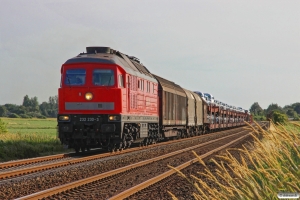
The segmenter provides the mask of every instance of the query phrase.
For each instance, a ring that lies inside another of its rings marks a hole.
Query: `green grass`
[[[56,137],[57,133],[56,129],[57,123],[56,118],[42,119],[33,119],[11,118],[1,118],[1,120],[7,124],[7,129],[9,133],[14,133],[29,134],[33,133],[40,134],[44,134],[50,136]]]
[[[67,152],[60,143],[59,139],[57,139],[57,123],[56,118],[44,119],[31,119],[1,118],[2,121],[6,123],[6,125],[8,132],[0,134],[0,161],[5,161],[17,159],[28,158],[48,155],[60,153]]]
[[[32,134],[45,135],[53,137],[56,137],[57,133],[56,129],[49,129],[33,128],[18,128],[14,129],[8,129],[8,132],[14,134],[15,134],[19,133],[23,135],[28,134]]]

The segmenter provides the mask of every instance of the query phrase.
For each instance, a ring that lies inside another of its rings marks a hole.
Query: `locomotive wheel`
[[[108,152],[114,152],[116,150],[115,145],[115,143],[110,143],[108,146]]]
[[[111,146],[109,145],[107,148],[108,153],[109,152],[113,152],[113,150]]]
[[[153,140],[153,144],[156,144],[158,140],[156,139],[158,138],[154,138]]]
[[[144,146],[148,146],[148,138],[145,138],[143,144],[144,142]]]
[[[123,139],[120,145],[121,150],[122,149],[125,149],[127,144],[125,137],[123,137]]]
[[[80,148],[79,146],[75,146],[74,149],[76,154],[80,153],[79,152]]]
[[[81,152],[85,152],[85,146],[81,146],[81,148],[80,146]]]
[[[118,147],[119,151],[122,151],[124,148],[125,146],[122,141],[121,143],[120,141],[119,148]]]
[[[130,147],[132,143],[130,140],[128,143],[127,141],[127,148],[131,148]]]

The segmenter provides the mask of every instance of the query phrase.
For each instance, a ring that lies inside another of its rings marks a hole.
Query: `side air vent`
[[[112,49],[109,48],[111,47],[86,47],[86,50],[88,54],[99,53],[109,53],[107,54],[111,53]]]

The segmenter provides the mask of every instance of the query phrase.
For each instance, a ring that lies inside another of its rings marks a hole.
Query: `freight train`
[[[109,47],[86,47],[86,53],[81,53],[77,56],[66,61],[61,68],[61,83],[58,92],[59,106],[57,119],[58,123],[58,136],[61,142],[70,148],[74,148],[76,152],[88,150],[95,147],[111,150],[128,148],[134,144],[146,145],[173,138],[181,138],[194,136],[211,132],[217,130],[240,126],[244,125],[244,121],[252,121],[251,115],[246,110],[238,109],[216,100],[211,94],[191,91],[184,88],[172,81],[151,73],[136,57],[126,55]]]

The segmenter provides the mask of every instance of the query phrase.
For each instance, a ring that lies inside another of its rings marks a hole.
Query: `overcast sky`
[[[300,1],[278,0],[215,0],[184,0],[179,1],[171,0],[116,0],[112,1],[100,0],[87,1],[64,0],[21,0],[17,1],[1,0],[0,19],[0,105],[7,103],[22,104],[23,97],[27,94],[31,97],[37,96],[40,103],[48,100],[49,96],[57,95],[57,90],[60,84],[60,67],[68,59],[86,51],[85,46],[107,46],[138,58],[151,72],[172,81],[189,90],[207,92],[213,94],[215,98],[228,104],[248,109],[256,101],[264,108],[273,103],[277,103],[282,106],[300,101]]]

